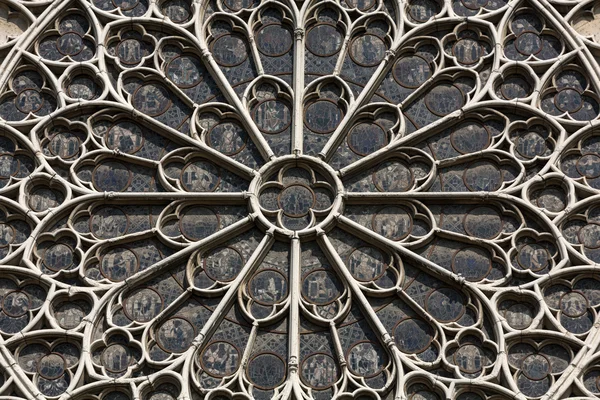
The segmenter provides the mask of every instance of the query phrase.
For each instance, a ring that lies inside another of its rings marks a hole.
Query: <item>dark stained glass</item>
[[[3,91],[0,97],[0,330],[4,344],[0,398],[109,400],[248,399],[470,400],[600,398],[600,354],[597,349],[600,282],[595,269],[600,262],[600,153],[599,6],[592,1],[408,0],[255,1],[251,0],[92,0],[88,2],[41,1],[0,1],[0,45]]]

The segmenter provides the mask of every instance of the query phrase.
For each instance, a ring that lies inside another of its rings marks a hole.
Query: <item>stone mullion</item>
[[[377,89],[379,85],[396,60],[398,51],[409,41],[416,37],[420,36],[421,31],[430,29],[430,25],[426,24],[422,26],[412,30],[406,35],[398,34],[396,39],[375,71],[369,81],[355,100],[350,106],[340,123],[318,155],[325,160],[329,160],[333,155],[336,150],[339,143],[343,138],[342,134],[346,131],[349,123],[356,113],[358,109],[365,105]],[[463,17],[452,17],[441,20],[449,24],[453,23],[458,24],[465,21]],[[490,30],[494,31],[495,27],[488,22],[483,21],[480,23],[489,25]],[[499,64],[499,57],[497,57],[493,68],[497,68]],[[478,96],[480,98],[485,95],[485,91],[481,90]],[[430,78],[427,82],[429,82],[439,74],[439,70],[435,75]],[[451,115],[458,112],[462,115],[462,109],[450,114]],[[475,103],[478,98],[473,98],[470,102]],[[431,123],[428,127],[432,127]]]
[[[258,129],[249,112],[231,86],[229,82],[214,59],[206,43],[203,31],[204,25],[200,23],[196,25],[196,38],[192,41],[197,44],[201,51],[202,61],[221,90],[224,96],[236,110],[243,121],[244,126],[248,129],[248,133],[265,161],[268,161],[275,157],[273,152],[262,134]],[[255,52],[254,38],[251,32],[247,31],[249,47]],[[256,61],[256,66],[262,74],[262,70],[259,59],[256,59],[254,53],[251,54]]]
[[[206,46],[202,50],[202,57],[206,66],[209,70],[217,82],[224,95],[230,103],[236,110],[244,122],[244,126],[248,129],[248,133],[259,151],[265,160],[268,161],[275,157],[267,142],[258,129],[251,116],[227,80],[225,76],[216,63],[212,55]]]
[[[123,291],[128,287],[134,287],[139,283],[154,274],[160,273],[160,271],[188,258],[195,252],[214,244],[215,240],[223,240],[239,231],[239,228],[250,221],[249,217],[238,223],[231,225],[216,233],[183,249],[171,256],[159,261],[151,267],[120,283],[115,283],[113,287],[95,304],[93,309],[85,318],[86,323],[82,345],[82,352],[88,353],[92,342],[91,339],[95,328],[92,322],[98,320],[98,314],[103,312],[107,304],[119,293]],[[173,368],[180,364],[186,357],[173,361]]]
[[[289,347],[288,352],[289,356],[288,363],[288,369],[289,373],[288,380],[295,382],[298,378],[298,371],[300,351],[300,315],[301,277],[301,252],[300,241],[298,237],[294,236],[291,241],[290,264],[290,285],[289,331],[288,333],[289,339]]]
[[[317,234],[317,242],[332,264],[338,275],[348,288],[354,297],[353,301],[356,301],[361,311],[371,327],[380,339],[387,352],[391,355],[395,369],[396,388],[395,397],[397,399],[401,398],[402,388],[401,383],[404,374],[401,359],[401,354],[391,336],[387,331],[371,306],[362,290],[350,273],[337,251],[323,230],[319,230]]]
[[[239,292],[243,288],[243,283],[247,278],[256,268],[270,249],[275,241],[274,236],[272,231],[268,231],[234,281],[230,282],[230,287],[212,313],[210,317],[194,340],[191,346],[181,358],[185,360],[182,372],[182,377],[188,377],[191,373],[191,367],[194,360],[193,354],[203,347],[205,339],[210,337],[213,332],[217,329],[221,320],[225,317],[233,303],[237,300]],[[258,324],[254,323],[244,354],[240,363],[240,371],[245,370],[248,360],[258,328]],[[185,385],[182,389],[182,394],[189,389],[189,385]],[[187,392],[188,398],[192,396]]]
[[[294,74],[293,89],[294,95],[293,114],[292,137],[292,154],[302,154],[303,150],[304,130],[304,117],[303,102],[305,82],[304,81],[304,71],[305,51],[304,47],[305,29],[302,27],[297,27],[294,32],[295,39],[294,56]]]
[[[481,303],[484,309],[490,317],[495,316],[494,307],[491,302],[477,286],[479,285],[466,281],[466,279],[442,268],[436,264],[393,241],[376,234],[372,231],[344,216],[340,216],[339,219],[342,229],[350,231],[351,233],[369,241],[375,243],[396,253],[402,258],[409,259],[425,271],[432,274],[443,281],[451,282],[461,288],[467,288],[472,295]],[[502,365],[506,356],[506,347],[505,336],[499,318],[493,318],[496,320],[490,322],[494,330],[498,347],[498,353],[494,370],[487,375],[489,376],[498,376]]]

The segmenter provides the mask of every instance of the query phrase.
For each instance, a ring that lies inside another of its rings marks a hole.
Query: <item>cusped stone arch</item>
[[[600,126],[597,2],[564,0],[276,0],[103,0],[33,1],[0,0],[0,308],[0,397],[97,400],[260,399],[446,399],[470,400],[600,398],[598,341],[600,233],[600,150],[596,136]]]

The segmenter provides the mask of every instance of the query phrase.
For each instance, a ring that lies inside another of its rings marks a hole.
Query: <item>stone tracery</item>
[[[456,399],[467,400],[589,398],[600,397],[597,317],[600,305],[600,283],[594,271],[600,256],[600,157],[597,128],[600,115],[598,1],[550,0],[274,0],[80,0],[58,1],[0,0],[0,55],[0,119],[0,398],[146,399]]]

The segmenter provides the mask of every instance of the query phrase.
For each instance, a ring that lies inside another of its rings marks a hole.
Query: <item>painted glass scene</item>
[[[0,400],[547,400],[600,398],[600,111],[600,0],[0,0]]]

